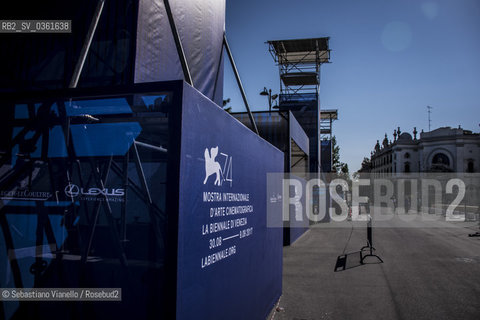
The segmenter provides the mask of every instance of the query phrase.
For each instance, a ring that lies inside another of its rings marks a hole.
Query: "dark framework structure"
[[[6,49],[0,52],[0,92],[31,91],[40,91],[54,89],[84,87],[102,87],[146,82],[167,81],[174,79],[183,79],[221,106],[223,96],[223,55],[225,50],[231,63],[247,112],[251,112],[224,30],[224,14],[218,11],[225,7],[223,1],[209,2],[201,6],[193,2],[172,1],[96,0],[72,2],[68,3],[58,0],[46,0],[39,3],[33,3],[26,6],[20,3],[13,3],[9,11],[10,15],[28,19],[37,19],[40,13],[46,19],[70,19],[73,25],[72,34],[43,34],[39,35],[19,34],[14,37],[2,34],[2,41]],[[192,12],[200,18],[183,20],[180,26],[174,16]],[[206,29],[212,27],[209,33],[193,36],[191,30]],[[168,69],[174,69],[177,61],[181,67],[180,74]],[[196,54],[194,45],[202,46],[202,55]],[[207,73],[203,71],[207,67],[214,71]],[[256,132],[256,126],[252,121],[252,128]],[[171,37],[161,33],[168,31]],[[209,39],[216,43],[208,43]]]
[[[321,110],[320,117],[320,127],[321,149],[320,155],[321,157],[321,171],[325,173],[331,172],[333,164],[332,163],[333,159],[332,154],[333,153],[332,146],[332,131],[333,121],[338,120],[338,111],[335,109],[330,109],[328,110]]]
[[[3,60],[12,62],[12,67],[2,81],[4,90],[13,93],[2,95],[3,116],[2,136],[11,137],[2,141],[1,154],[2,174],[0,178],[1,189],[12,193],[38,190],[54,197],[52,202],[42,200],[19,203],[14,200],[2,204],[0,219],[9,265],[16,287],[64,286],[63,278],[52,284],[52,276],[59,270],[80,274],[79,283],[68,283],[69,286],[95,287],[102,273],[96,274],[91,267],[101,256],[104,262],[115,264],[114,274],[124,275],[124,279],[130,286],[147,281],[166,283],[165,290],[175,290],[175,265],[162,265],[172,254],[174,243],[165,243],[165,238],[172,238],[169,232],[177,233],[175,222],[166,214],[169,210],[150,184],[151,180],[160,178],[160,186],[179,177],[169,177],[165,167],[171,168],[169,154],[177,154],[177,128],[172,128],[168,110],[179,103],[179,93],[176,84],[160,83],[134,83],[135,21],[130,18],[138,12],[132,1],[126,0],[115,5],[114,1],[101,0],[87,2],[82,9],[88,18],[75,35],[63,43],[45,42],[52,47],[65,47],[63,64],[57,66],[62,74],[42,73],[53,78],[39,80],[35,78],[47,69],[37,68],[35,59],[41,61],[41,54],[33,59],[30,51],[18,45],[14,49],[26,51],[16,58],[15,53]],[[26,274],[18,264],[17,248],[14,240],[16,228],[6,217],[6,211],[21,215],[36,216],[34,260],[29,269],[33,284],[21,277]],[[140,291],[132,289],[132,294],[124,297],[134,305],[147,305],[140,313],[134,309],[116,308],[118,316],[174,316],[175,301],[157,292],[155,298],[145,299],[144,295],[132,296]],[[106,126],[120,126],[123,135],[109,136],[117,151],[109,155],[110,150],[88,149],[89,141],[95,138],[84,133],[99,124]],[[163,0],[185,81],[192,86],[196,84],[188,63],[185,51],[169,1]],[[258,133],[226,37],[223,33],[223,48],[231,61],[253,130]],[[50,316],[62,318],[70,312],[85,316],[99,315],[92,308],[82,309],[79,303],[72,308],[60,308]],[[128,111],[124,113],[104,108],[91,107],[91,102],[122,99]],[[33,308],[21,303],[13,318],[24,318],[38,314],[49,307],[37,303]],[[54,217],[68,234],[65,243],[59,243],[53,222]],[[127,196],[140,213],[133,221],[128,221],[126,200]],[[135,241],[147,237],[150,245],[142,250],[132,250]],[[76,199],[81,194],[91,196],[94,202],[83,206]],[[43,54],[48,55],[48,47],[41,47],[42,40],[35,39],[30,46],[44,49]],[[167,191],[167,198],[174,196],[175,183]],[[118,28],[112,34],[108,27],[114,20]],[[80,152],[74,146],[79,143],[84,146]],[[108,188],[113,182],[122,188]],[[48,265],[45,258],[53,259],[54,264]],[[163,268],[167,268],[167,277],[162,276]],[[124,200],[113,203],[111,197]],[[132,264],[127,257],[137,258]],[[5,311],[0,302],[0,315]],[[138,136],[138,124],[143,132]],[[113,212],[121,213],[119,219]],[[177,113],[173,122],[178,123]],[[157,290],[150,286],[149,291]]]
[[[338,110],[334,109],[325,109],[320,111],[320,138],[322,141],[327,140],[331,140],[332,138],[332,133],[333,121],[338,120]]]
[[[290,110],[306,132],[309,139],[310,147],[310,172],[321,172],[320,155],[320,143],[323,134],[331,134],[331,124],[337,117],[336,111],[329,111],[327,115],[323,119],[321,116],[319,95],[320,85],[320,69],[322,64],[330,62],[330,58],[329,37],[321,38],[299,39],[266,41],[269,47],[269,51],[279,67],[280,81],[279,110]]]
[[[321,175],[332,170],[332,153],[331,138],[333,121],[338,118],[338,110],[329,110],[324,113],[321,111],[319,98],[321,65],[330,62],[330,56],[329,37],[267,41],[269,51],[279,68],[280,83],[279,110],[287,110],[291,111],[302,127],[309,138],[309,153],[310,159],[309,172]],[[328,193],[325,205],[320,202],[320,195],[322,191],[315,186],[312,197],[314,212],[319,212],[321,206],[329,207],[330,199]],[[323,221],[328,221],[328,214]]]
[[[158,84],[139,84],[129,87],[82,89],[71,89],[38,93],[5,94],[2,99],[2,131],[12,138],[2,140],[0,189],[2,193],[0,221],[15,287],[96,287],[103,268],[110,265],[112,274],[123,274],[122,286],[141,297],[134,283],[146,276],[157,280],[158,289],[164,285],[173,290],[173,283],[163,280],[162,271],[174,267],[164,262],[172,259],[175,244],[165,241],[173,225],[172,218],[166,215],[166,182],[176,180],[168,176],[167,167],[173,168],[173,163],[168,164],[175,152],[175,144],[169,131],[174,130],[168,110],[181,101],[177,84],[163,82]],[[23,272],[18,262],[33,235],[18,239],[18,227],[22,222],[22,216],[29,217],[23,224],[36,220],[34,261],[28,270],[33,279],[32,285],[27,272]],[[43,313],[48,306],[38,304],[28,307],[21,303],[14,317],[24,318]],[[167,304],[161,312],[151,297],[143,296],[146,306],[145,313],[159,316],[169,312]],[[72,309],[91,317],[96,314],[81,309],[78,303]],[[168,298],[163,290],[157,290],[162,306]],[[66,316],[65,308],[58,308],[53,318]],[[135,217],[127,211],[127,204],[136,206]],[[123,105],[111,107],[112,99],[122,100]],[[130,314],[123,306],[117,309],[119,314]],[[127,293],[124,298],[128,301],[135,299]],[[138,249],[142,243],[150,243],[142,250]],[[45,195],[41,199],[37,194]]]

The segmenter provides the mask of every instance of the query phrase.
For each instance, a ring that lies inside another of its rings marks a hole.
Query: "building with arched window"
[[[416,172],[464,172],[471,173],[480,172],[480,135],[461,128],[442,127],[429,132],[422,132],[417,140],[417,132],[415,127],[412,135],[406,132],[401,132],[399,127],[393,134],[394,140],[389,142],[386,134],[381,146],[378,140],[373,152],[371,154],[371,172],[377,176],[381,176],[389,174]]]

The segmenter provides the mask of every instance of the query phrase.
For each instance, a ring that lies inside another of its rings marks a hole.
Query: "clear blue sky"
[[[252,110],[264,110],[268,108],[267,98],[258,94],[264,87],[271,88],[275,94],[279,91],[278,69],[269,53],[265,41],[273,40],[330,36],[331,63],[322,65],[320,95],[321,109],[337,108],[339,113],[339,120],[334,123],[334,133],[341,149],[341,161],[348,163],[351,172],[358,170],[364,156],[369,156],[377,139],[381,140],[386,132],[391,140],[393,131],[399,125],[403,131],[411,132],[416,125],[418,132],[428,129],[426,105],[432,106],[432,129],[443,126],[462,127],[476,132],[480,132],[480,0],[395,1],[391,0],[339,0],[335,1],[305,0],[227,0],[226,15],[226,33]],[[224,98],[230,98],[233,111],[245,111],[230,65],[226,62]]]

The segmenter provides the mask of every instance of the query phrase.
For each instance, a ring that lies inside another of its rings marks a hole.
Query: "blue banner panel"
[[[185,84],[183,98],[180,164],[178,239],[177,300],[177,319],[265,319],[281,294],[282,280],[282,228],[267,228],[266,215],[268,202],[267,189],[267,172],[284,172],[283,153],[258,136],[193,88]],[[278,202],[278,219],[282,216],[281,206]]]

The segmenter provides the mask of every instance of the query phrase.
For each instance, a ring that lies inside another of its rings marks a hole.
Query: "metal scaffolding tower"
[[[310,168],[312,172],[320,172],[320,141],[322,134],[322,129],[331,134],[331,122],[336,119],[336,113],[334,118],[330,115],[325,123],[320,115],[319,91],[320,85],[320,68],[321,64],[330,62],[329,37],[317,38],[268,41],[269,51],[279,67],[280,81],[279,110],[290,110],[308,135],[310,142]]]
[[[325,140],[331,140],[332,138],[332,125],[334,120],[338,120],[338,110],[334,109],[330,109],[328,110],[321,110],[320,115],[320,137],[322,141]]]

